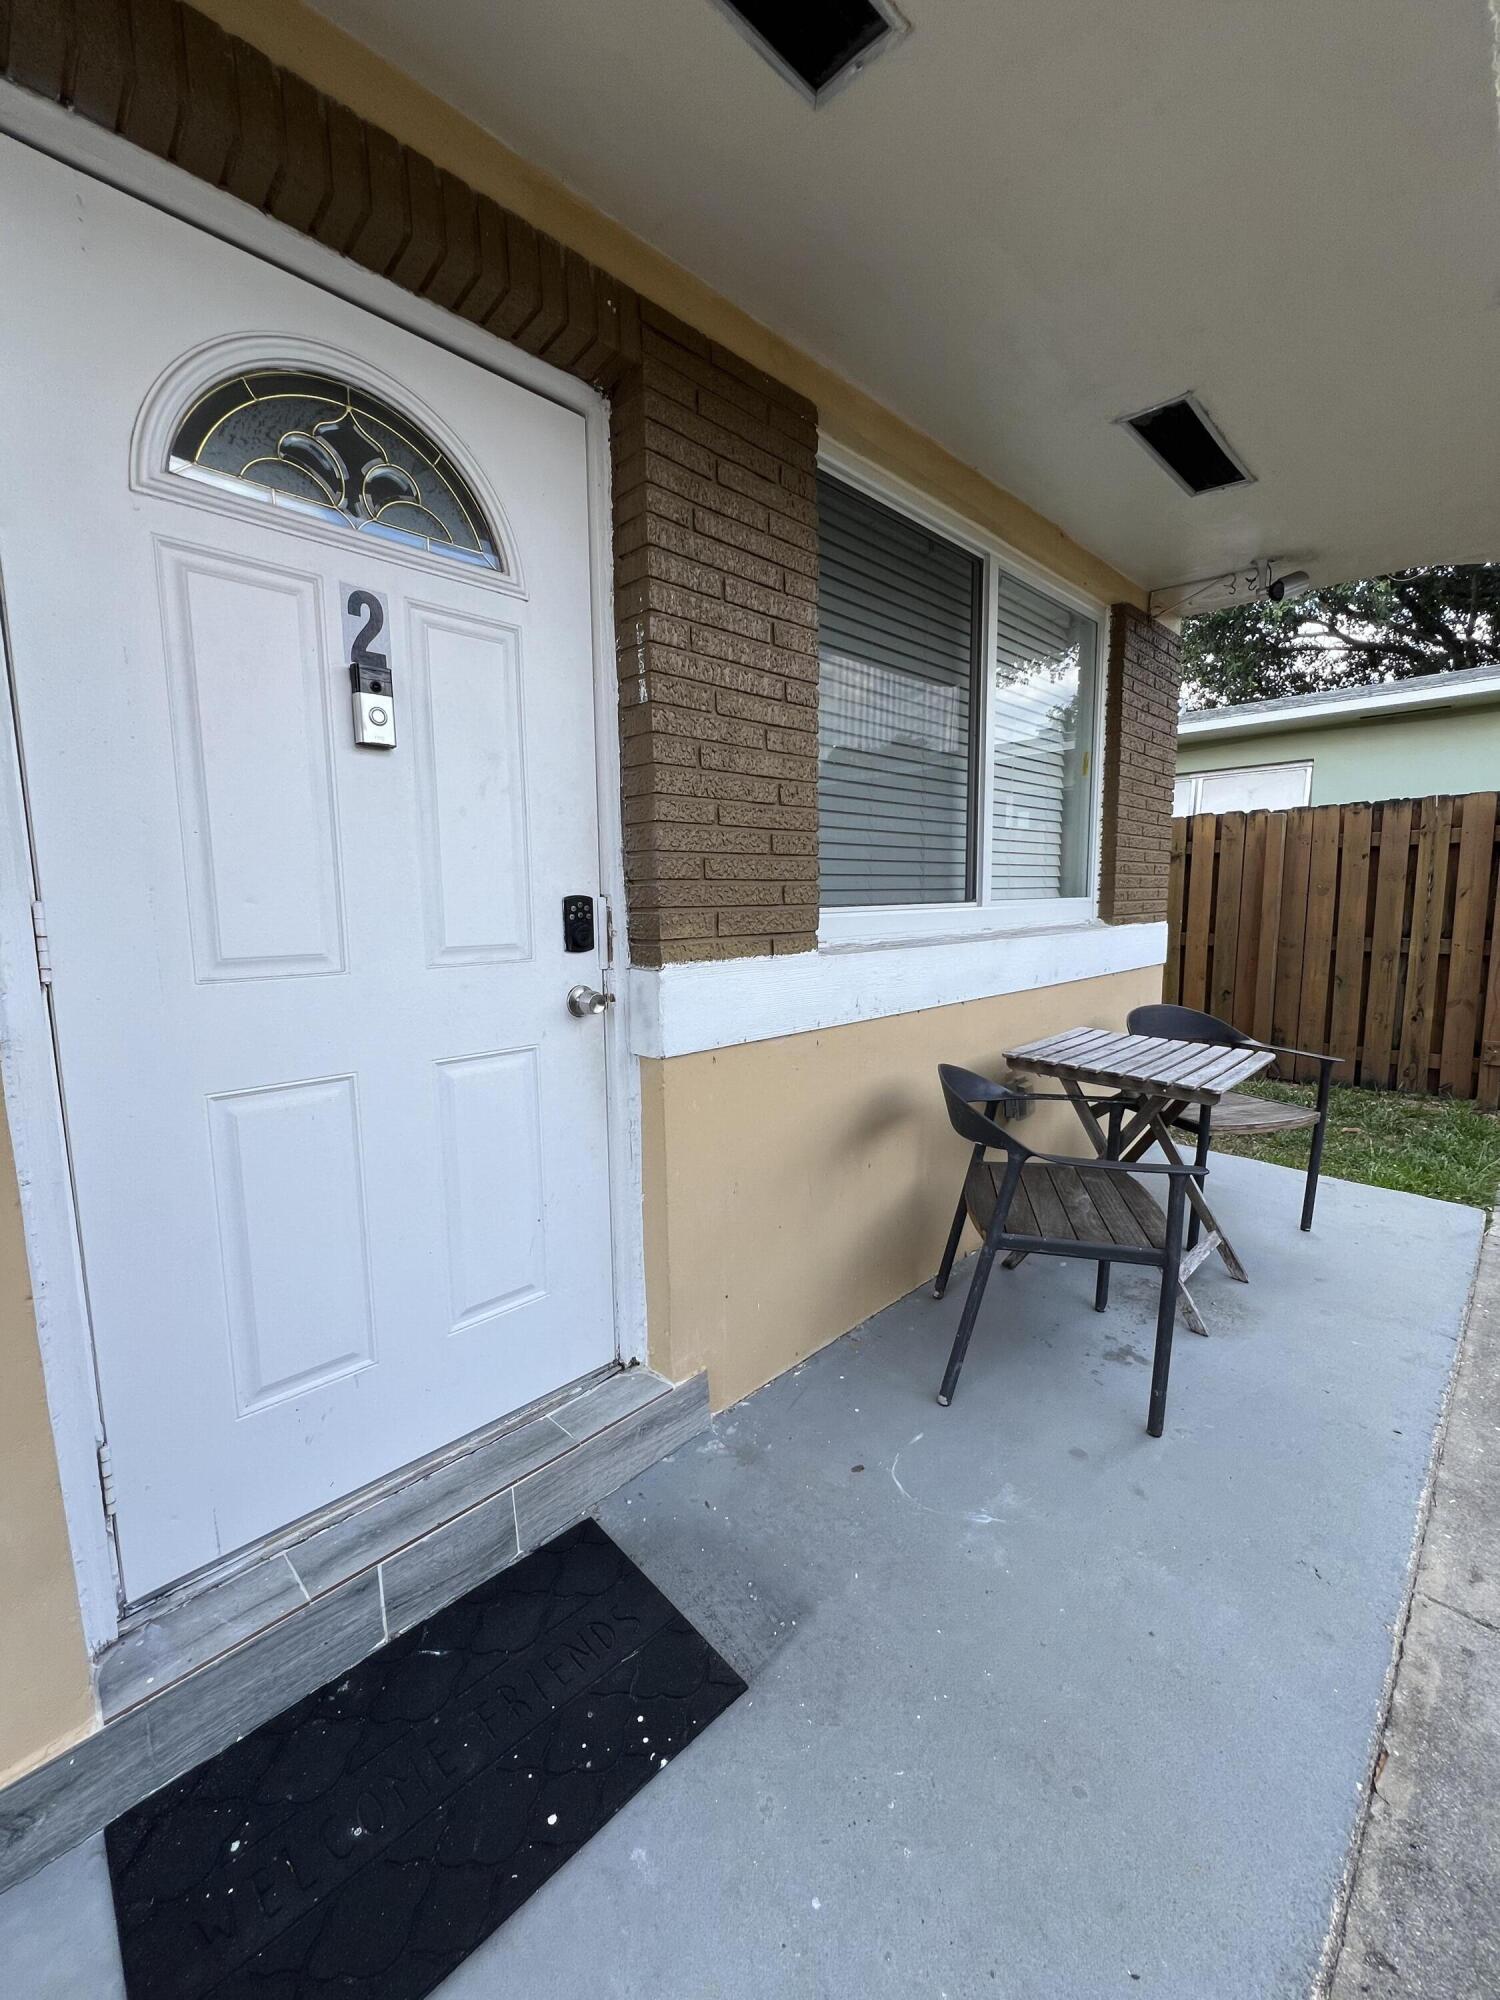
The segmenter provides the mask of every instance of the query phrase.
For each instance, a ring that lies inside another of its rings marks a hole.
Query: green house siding
[[[1331,726],[1240,731],[1210,742],[1181,737],[1178,747],[1177,774],[1291,762],[1312,762],[1311,802],[1315,805],[1500,789],[1500,704],[1404,717],[1366,718]]]

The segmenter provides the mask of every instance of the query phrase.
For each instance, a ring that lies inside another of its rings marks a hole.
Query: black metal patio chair
[[[1126,1028],[1130,1033],[1223,1046],[1275,1049],[1277,1055],[1316,1061],[1320,1066],[1315,1106],[1265,1100],[1240,1092],[1228,1092],[1211,1111],[1207,1105],[1185,1106],[1170,1123],[1195,1140],[1195,1162],[1205,1165],[1212,1136],[1260,1137],[1270,1133],[1304,1129],[1312,1131],[1300,1226],[1303,1233],[1311,1230],[1325,1141],[1332,1074],[1347,1059],[1262,1042],[1205,1012],[1165,1003],[1139,1005],[1127,1015]],[[1189,1247],[1197,1238],[1196,1215],[1189,1226]]]
[[[939,1065],[939,1076],[953,1129],[974,1147],[933,1291],[938,1299],[944,1295],[967,1218],[983,1238],[938,1399],[945,1408],[951,1403],[993,1262],[998,1254],[1048,1255],[1096,1261],[1095,1310],[1107,1306],[1111,1265],[1118,1262],[1155,1267],[1162,1272],[1147,1428],[1152,1437],[1162,1436],[1183,1239],[1187,1180],[1207,1174],[1202,1164],[1132,1166],[1114,1158],[1086,1160],[1038,1153],[1007,1131],[979,1104],[1014,1112],[1039,1099],[1063,1098],[1062,1093],[1019,1090],[953,1065]],[[1136,1177],[1141,1173],[1167,1177],[1166,1212]],[[1122,1099],[1098,1100],[1118,1111]]]

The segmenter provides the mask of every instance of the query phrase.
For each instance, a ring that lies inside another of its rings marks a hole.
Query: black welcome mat
[[[418,2000],[438,1984],[659,1770],[744,1691],[745,1683],[593,1522],[585,1522],[494,1578],[118,1819],[106,1840],[129,2000]]]

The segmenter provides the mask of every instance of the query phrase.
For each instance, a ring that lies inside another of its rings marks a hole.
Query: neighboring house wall
[[[60,102],[440,305],[604,389],[612,398],[615,580],[631,957],[638,968],[747,957],[787,953],[808,962],[817,932],[815,461],[819,408],[846,446],[916,486],[1076,589],[1112,606],[1103,779],[1102,913],[1117,924],[1152,923],[1165,913],[1176,644],[1138,612],[1134,588],[1039,517],[570,199],[316,17],[286,5],[216,7],[306,67],[303,76],[170,0],[80,0],[70,9],[0,7],[0,75]],[[964,987],[973,940],[945,947],[950,992],[896,1009],[849,1005],[837,1020],[643,1060],[644,1213],[652,1358],[672,1375],[707,1366],[719,1406],[756,1386],[928,1275],[962,1166],[936,1097],[933,1065],[945,1057],[992,1067],[1005,1046],[1065,1020],[1107,1025],[1161,990],[1151,931],[1119,971],[1084,979],[1063,951],[1054,970]],[[8,1170],[0,1159],[9,1253],[0,1239],[0,1392],[6,1484],[0,1541],[0,1783],[94,1722]],[[657,274],[661,304],[585,254],[618,249],[620,265]],[[574,238],[567,248],[521,210],[563,216]],[[1036,1121],[1041,1143],[1067,1136],[1056,1116]],[[401,138],[360,114],[377,106]]]
[[[1311,804],[1318,805],[1493,789],[1500,774],[1500,709],[1500,705],[1386,718],[1374,717],[1331,726],[1240,732],[1212,741],[1179,738],[1177,765],[1178,774],[1292,762],[1312,762]]]

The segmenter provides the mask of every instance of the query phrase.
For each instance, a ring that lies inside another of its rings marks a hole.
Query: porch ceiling
[[[484,0],[318,0],[319,10],[785,337],[823,360],[1143,584],[1162,584],[1264,554],[1285,556],[1326,581],[1414,562],[1500,554],[1500,181],[1494,21],[1485,0],[1252,1],[1208,10],[1190,0],[1053,0],[1053,5],[996,7],[993,0],[905,0],[914,33],[822,109],[811,111],[706,0],[512,0],[498,9]],[[1195,389],[1254,474],[1252,487],[1190,499],[1113,418]]]

